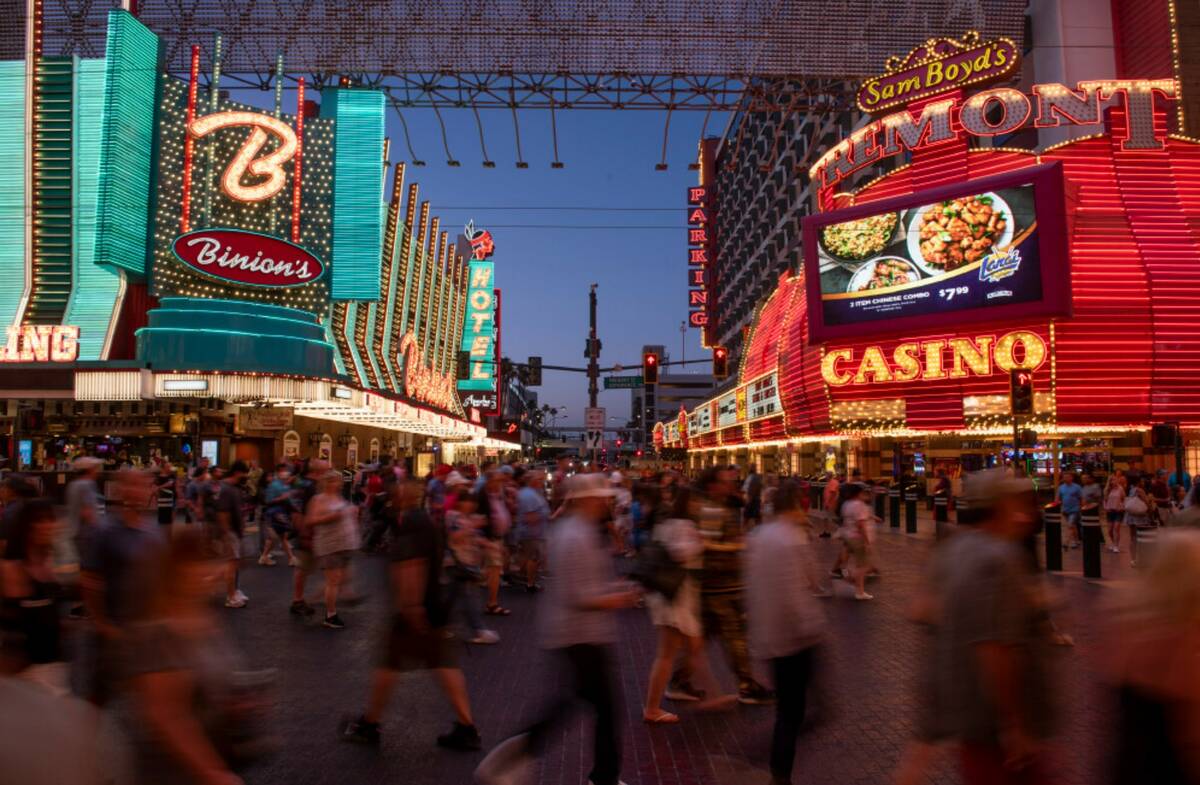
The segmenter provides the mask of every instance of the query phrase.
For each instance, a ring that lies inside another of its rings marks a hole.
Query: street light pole
[[[681,321],[680,327],[681,339],[681,360],[686,364],[686,341],[687,325],[685,321]]]
[[[589,362],[588,367],[589,389],[589,406],[595,409],[598,405],[599,349],[599,343],[597,337],[597,296],[596,292],[598,285],[594,283],[590,286],[589,297],[590,323],[589,338]],[[592,448],[592,460],[593,466],[598,460],[598,448]]]

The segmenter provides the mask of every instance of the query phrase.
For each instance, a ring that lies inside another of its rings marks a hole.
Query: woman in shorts
[[[1120,553],[1121,529],[1124,517],[1125,490],[1123,477],[1119,471],[1115,471],[1109,477],[1106,484],[1104,499],[1104,505],[1107,523],[1109,544],[1108,551],[1115,553]]]
[[[359,547],[358,509],[344,498],[341,492],[343,483],[342,474],[332,469],[320,479],[320,493],[314,498],[310,508],[307,524],[313,531],[313,554],[325,577],[324,598],[326,610],[324,626],[334,629],[343,629],[345,625],[338,615],[336,605],[340,588],[345,577],[353,552]]]

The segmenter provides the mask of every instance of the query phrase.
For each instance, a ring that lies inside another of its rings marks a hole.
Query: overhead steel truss
[[[959,36],[967,29],[1021,40],[1025,0],[906,0],[897,4],[869,0],[411,0],[142,0],[134,3],[138,17],[162,38],[166,70],[186,75],[193,43],[201,45],[205,64],[212,61],[216,33],[222,37],[222,88],[270,90],[276,79],[303,76],[318,86],[342,80],[385,89],[396,107],[695,110],[747,109],[747,91],[755,110],[804,109],[794,103],[780,103],[770,85],[778,80],[825,80],[831,84],[878,71],[887,55],[901,53],[934,35]],[[43,0],[45,55],[103,56],[105,16],[121,0]],[[846,95],[827,93],[810,99],[826,109],[846,103]],[[281,54],[286,68],[281,78],[272,67]]]

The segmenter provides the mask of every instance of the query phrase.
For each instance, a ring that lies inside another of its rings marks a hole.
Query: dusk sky
[[[518,169],[512,114],[504,110],[480,110],[488,153],[497,168],[485,169],[476,124],[471,111],[442,111],[451,151],[462,166],[448,167],[437,118],[431,109],[415,109],[404,112],[414,150],[427,166],[407,168],[406,183],[419,182],[421,199],[431,200],[431,211],[454,236],[468,219],[492,231],[496,244],[496,280],[503,293],[502,351],[516,362],[540,354],[546,363],[581,367],[588,324],[588,286],[599,283],[599,334],[603,344],[600,365],[639,364],[642,344],[665,344],[675,360],[681,349],[680,323],[686,318],[686,187],[696,182],[697,172],[689,170],[704,120],[704,112],[678,112],[672,115],[666,172],[654,171],[662,152],[664,113],[647,111],[557,111],[559,157],[566,167],[554,170],[550,112],[530,109],[519,113],[522,153],[530,168]],[[587,398],[584,374],[546,371],[538,401],[568,410],[560,425],[581,425]],[[600,392],[600,404],[623,423],[629,416],[629,391]],[[409,159],[401,123],[394,111],[387,120],[393,161]],[[701,357],[698,330],[687,331],[687,357]],[[727,115],[712,114],[706,134],[720,135]],[[685,366],[691,372],[708,372],[707,365]]]

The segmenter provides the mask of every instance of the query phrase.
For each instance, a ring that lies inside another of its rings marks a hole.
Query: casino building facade
[[[503,447],[486,438],[480,410],[464,410],[457,387],[456,364],[460,345],[479,342],[468,319],[468,243],[442,225],[400,164],[389,163],[382,92],[334,85],[315,90],[278,80],[257,107],[231,100],[220,85],[220,41],[205,61],[194,46],[190,81],[163,74],[157,37],[126,11],[112,11],[103,59],[48,58],[31,49],[24,60],[0,62],[0,272],[0,321],[9,326],[0,362],[0,451],[23,468],[54,468],[82,452],[145,461],[158,454],[183,462],[202,452],[215,461],[324,455],[341,467],[395,454],[421,472],[436,462]],[[494,362],[480,362],[477,384],[485,389]],[[494,321],[487,319],[487,346],[498,344]]]
[[[1173,469],[1178,444],[1155,442],[1154,425],[1170,425],[1180,436],[1187,470],[1200,470],[1200,279],[1194,268],[1200,253],[1200,142],[1186,134],[1180,81],[1128,57],[1103,78],[1029,84],[1000,63],[1019,53],[1013,43],[966,36],[958,40],[938,39],[907,55],[876,80],[874,95],[902,96],[886,106],[859,105],[872,119],[816,158],[809,172],[814,191],[813,215],[802,219],[804,265],[780,274],[772,293],[758,306],[741,355],[736,387],[655,427],[660,446],[686,449],[691,467],[727,462],[788,474],[860,471],[867,477],[957,475],[1018,457],[1032,474],[1047,480],[1063,470]],[[1031,371],[1035,391],[1033,412],[1014,418],[1009,405],[1013,369]],[[1014,143],[1046,130],[1060,136],[1055,144],[1023,148]],[[883,173],[865,182],[856,179],[863,171]]]

